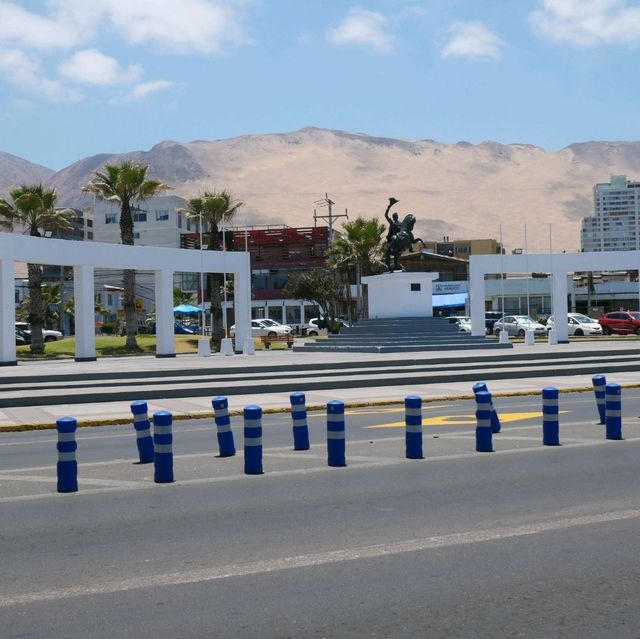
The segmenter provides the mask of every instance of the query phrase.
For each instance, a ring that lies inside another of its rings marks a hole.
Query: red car
[[[640,312],[620,311],[608,313],[600,317],[598,321],[602,327],[603,335],[620,334],[636,334],[640,335]]]

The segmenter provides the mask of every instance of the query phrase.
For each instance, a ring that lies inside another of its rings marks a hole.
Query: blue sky
[[[492,140],[535,144],[554,151],[576,141],[640,139],[638,56],[640,49],[640,1],[615,0],[289,0],[0,0],[0,150],[58,169],[91,154],[145,149],[162,140],[218,139],[253,133],[283,132],[313,126],[412,139],[429,138],[444,142]]]

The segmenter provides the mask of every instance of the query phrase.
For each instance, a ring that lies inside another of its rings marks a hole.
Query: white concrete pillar
[[[235,322],[235,351],[241,353],[247,337],[251,337],[250,321],[251,319],[251,287],[250,264],[250,254],[245,252],[246,260],[244,266],[241,270],[234,272],[234,300]]]
[[[164,269],[159,271],[155,271],[155,296],[156,318],[156,357],[175,357],[174,317],[173,310],[173,271],[168,269]]]
[[[472,329],[472,336],[482,336],[486,334],[485,311],[485,288],[484,271],[477,266],[472,256],[470,261],[469,280],[470,309]]]
[[[15,331],[15,288],[14,261],[10,259],[0,260],[0,365],[14,365],[17,363],[16,354]]]
[[[75,361],[96,361],[95,336],[95,310],[94,287],[94,270],[92,266],[74,266],[74,303],[75,309],[74,316],[76,344],[75,349]]]
[[[566,272],[563,270],[554,270],[553,275],[553,307],[554,325],[559,343],[568,343],[568,314],[567,295],[568,293]]]

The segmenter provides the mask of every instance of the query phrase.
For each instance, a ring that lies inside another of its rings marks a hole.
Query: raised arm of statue
[[[389,204],[386,209],[384,214],[387,221],[391,226],[393,223],[390,217],[389,218],[389,213],[390,209],[396,204],[400,201],[394,198],[395,197],[390,197],[389,200]]]

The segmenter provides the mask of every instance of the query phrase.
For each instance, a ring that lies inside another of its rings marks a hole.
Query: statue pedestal
[[[377,319],[411,317],[433,317],[432,282],[440,277],[438,272],[401,272],[397,271],[374,276],[363,277],[361,282],[368,285],[368,314],[370,319]]]

